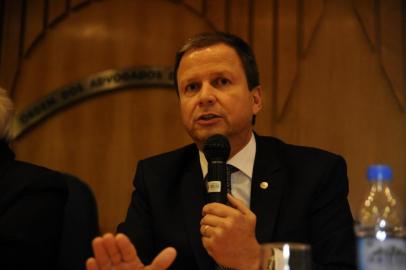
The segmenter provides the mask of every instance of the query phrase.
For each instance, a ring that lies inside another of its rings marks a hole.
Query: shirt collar
[[[256,151],[256,142],[255,137],[252,133],[251,138],[247,145],[231,158],[227,163],[234,166],[251,179],[252,179],[253,170]],[[200,163],[203,175],[205,177],[208,171],[208,163],[205,157],[203,152],[199,150],[199,155]]]

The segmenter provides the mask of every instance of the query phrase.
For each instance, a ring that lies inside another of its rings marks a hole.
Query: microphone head
[[[216,134],[209,137],[204,144],[204,147],[203,151],[206,158],[208,162],[215,161],[221,161],[225,163],[227,160],[229,156],[230,152],[230,145],[228,140],[224,135],[218,134]]]

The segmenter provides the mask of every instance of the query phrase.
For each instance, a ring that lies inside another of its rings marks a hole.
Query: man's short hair
[[[249,45],[242,39],[236,36],[229,33],[219,32],[205,32],[196,35],[188,40],[181,49],[177,52],[175,61],[174,74],[174,82],[176,89],[178,88],[177,79],[177,73],[181,60],[185,53],[195,50],[205,48],[222,43],[231,47],[236,51],[242,63],[248,85],[250,91],[259,85],[259,75],[254,53]]]

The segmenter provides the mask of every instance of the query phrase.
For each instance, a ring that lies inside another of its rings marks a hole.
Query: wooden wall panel
[[[377,45],[377,21],[378,9],[376,0],[354,0],[355,10],[360,19],[362,25],[367,37],[371,44],[372,48],[376,49]]]
[[[226,22],[227,14],[228,10],[226,9],[227,5],[226,6],[227,0],[207,0],[206,3],[206,7],[205,7],[207,19],[215,25],[217,29],[221,31],[225,31],[226,27]]]
[[[252,45],[256,55],[262,89],[262,97],[264,105],[256,120],[256,124],[255,129],[261,134],[272,134],[272,128],[274,123],[271,121],[273,113],[274,90],[275,56],[275,20],[274,16],[275,12],[274,1],[254,1],[253,20],[253,29],[252,34],[253,40]]]
[[[90,2],[92,1],[90,0],[68,0],[69,2],[70,7],[72,8],[76,8],[81,7],[81,6]]]
[[[45,25],[45,0],[33,0],[31,1],[26,1],[26,10],[25,12],[26,16],[24,21],[25,23],[24,43],[23,44],[24,54],[29,50],[35,41],[40,35],[44,31]]]
[[[19,64],[20,58],[20,45],[22,38],[22,34],[21,32],[22,28],[23,8],[22,1],[7,0],[3,2],[4,8],[4,22],[2,34],[1,63],[0,70],[0,86],[10,91],[13,85],[14,79],[18,71]]]
[[[54,23],[58,20],[61,19],[62,16],[65,15],[68,10],[68,5],[67,0],[51,0],[53,1],[48,1],[48,9],[47,11],[48,15],[47,20],[47,24],[50,25]]]
[[[320,147],[343,155],[347,160],[350,183],[350,203],[355,215],[368,186],[365,175],[366,166],[373,163],[387,163],[393,167],[396,177],[394,184],[395,190],[404,202],[406,198],[406,123],[405,114],[399,108],[397,100],[391,89],[390,82],[381,66],[380,59],[373,49],[357,16],[352,1],[326,1],[319,27],[304,57],[300,59],[297,83],[294,87],[282,118],[274,124],[274,135],[292,143]],[[402,25],[395,25],[397,29]]]
[[[276,74],[275,81],[276,87],[275,92],[277,118],[281,117],[285,109],[285,107],[293,87],[297,74],[299,50],[299,8],[297,0],[287,0],[285,1],[279,1],[277,7],[277,32],[275,37],[276,39]]]
[[[406,27],[404,24],[404,18],[401,16],[406,16],[403,12],[402,1],[400,0],[386,0],[380,2],[380,30],[380,47],[382,64],[386,72],[392,86],[393,91],[397,98],[402,109],[406,112],[406,61],[405,63],[406,55],[404,48],[404,28]]]
[[[229,10],[230,14],[228,15],[227,30],[232,33],[237,34],[242,38],[249,42],[251,41],[251,33],[250,24],[251,16],[250,18],[251,1],[247,0],[235,0],[229,2]]]
[[[186,6],[191,8],[193,10],[199,14],[203,14],[204,2],[204,0],[183,0],[183,2]]]
[[[132,181],[137,161],[142,158],[173,149],[191,141],[182,127],[179,115],[177,97],[173,89],[129,89],[111,94],[104,94],[81,102],[51,117],[14,142],[14,147],[19,158],[59,170],[69,172],[89,183],[95,192],[99,207],[101,227],[103,231],[114,231],[118,223],[124,219],[132,190]],[[15,94],[16,108],[20,110],[44,95],[66,84],[107,69],[118,69],[139,66],[153,66],[164,67],[171,66],[177,49],[187,38],[197,32],[210,30],[208,23],[183,5],[165,1],[129,1],[105,0],[91,3],[71,12],[62,20],[48,29],[47,33],[24,60],[21,67],[21,72]]]
[[[302,39],[301,42],[301,46],[300,51],[304,54],[309,47],[311,43],[311,41],[320,22],[324,7],[325,0],[306,0],[301,2],[302,4],[299,16],[301,17],[301,24],[302,22],[301,29],[302,33],[301,34]]]

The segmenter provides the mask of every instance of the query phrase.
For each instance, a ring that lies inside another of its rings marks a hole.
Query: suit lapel
[[[204,184],[197,148],[195,148],[195,151],[190,151],[192,152],[188,159],[185,163],[187,164],[182,177],[182,190],[181,194],[182,204],[184,208],[184,215],[187,232],[189,236],[190,243],[198,265],[200,270],[213,269],[213,261],[204,248],[202,244],[200,232],[200,221],[202,217],[202,209],[206,201],[206,188]]]
[[[259,242],[268,242],[272,241],[274,229],[278,214],[279,208],[286,180],[286,171],[281,165],[278,146],[279,144],[277,140],[256,135],[256,155],[254,163],[254,167],[251,191],[251,202],[250,206],[252,211],[256,214],[257,218],[256,235]]]

